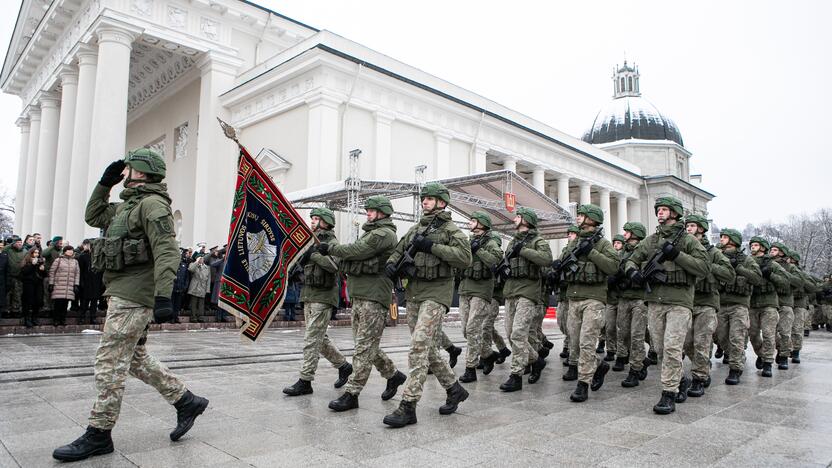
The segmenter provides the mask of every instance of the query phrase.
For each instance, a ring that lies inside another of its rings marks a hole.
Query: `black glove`
[[[768,279],[771,275],[771,268],[769,264],[766,264],[761,267],[761,271],[762,275],[765,279]]]
[[[590,240],[586,239],[580,241],[574,253],[576,257],[581,256],[587,255],[592,249],[594,245]]]
[[[645,279],[640,270],[635,268],[632,268],[626,272],[627,276],[633,284],[638,285],[642,285]]]
[[[479,238],[476,238],[471,241],[471,245],[470,246],[472,254],[474,254],[478,251],[481,246]]]
[[[553,271],[558,272],[560,271],[562,264],[561,260],[559,259],[555,259],[550,266]]]
[[[428,253],[431,253],[431,249],[434,243],[426,237],[419,235],[413,239],[413,244],[417,251]]]
[[[732,266],[732,267],[736,268],[738,264],[738,256],[734,255],[734,256],[729,257],[729,260]]]
[[[105,170],[99,181],[100,184],[107,187],[112,187],[122,181],[124,177],[122,173],[126,166],[125,162],[122,160],[118,160],[109,164]]]
[[[80,287],[78,285],[74,285],[76,286],[73,286],[73,290],[74,294],[76,297],[78,296],[80,291]]]
[[[173,315],[173,311],[171,299],[167,297],[157,296],[156,295],[154,303],[154,311],[153,309],[154,319],[155,323],[161,323],[169,321]]]
[[[51,293],[52,293],[54,289],[54,285],[53,284],[49,284],[48,287],[48,292]]]
[[[390,279],[395,281],[396,277],[396,267],[394,263],[387,263],[385,266],[385,275]]]
[[[318,252],[322,255],[326,256],[328,253],[329,245],[326,243],[319,243],[317,247],[317,252]]]
[[[670,242],[666,242],[662,247],[662,251],[666,260],[669,261],[674,261],[678,256],[680,252],[678,248]]]
[[[513,247],[509,254],[508,258],[510,259],[519,256],[520,252],[524,246],[525,245],[521,242],[517,242]]]

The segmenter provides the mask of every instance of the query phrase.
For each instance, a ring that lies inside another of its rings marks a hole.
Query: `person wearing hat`
[[[647,308],[644,298],[644,286],[634,284],[626,278],[623,268],[627,260],[634,252],[640,241],[646,237],[646,229],[643,224],[636,222],[626,222],[623,228],[625,243],[619,254],[620,260],[617,286],[619,298],[618,303],[617,321],[616,366],[619,365],[619,360],[624,363],[629,362],[629,369],[627,377],[622,381],[621,385],[626,388],[638,386],[647,376],[647,367],[644,362],[645,358],[645,338],[647,326]]]
[[[749,337],[754,351],[757,356],[755,367],[761,370],[761,377],[772,377],[771,369],[774,356],[777,328],[779,317],[778,313],[779,301],[777,289],[787,287],[789,283],[789,279],[783,267],[768,255],[771,245],[767,239],[754,235],[749,241],[749,248],[753,257],[760,269],[764,281],[761,285],[753,287],[750,303],[749,316]]]
[[[691,362],[691,385],[682,392],[682,387],[676,401],[683,400],[688,396],[701,397],[704,393],[705,386],[710,384],[710,362],[714,334],[717,327],[717,311],[720,305],[719,283],[734,283],[737,274],[729,261],[718,248],[710,243],[706,234],[709,229],[709,221],[703,216],[691,213],[685,220],[686,231],[699,241],[706,251],[710,265],[709,272],[705,277],[697,278],[695,285],[694,306],[692,310],[692,321],[686,337],[684,350]]]
[[[489,344],[488,348],[483,347],[483,326],[485,318],[489,311],[494,289],[494,281],[492,269],[500,260],[503,254],[500,240],[491,235],[491,218],[483,211],[474,211],[469,222],[471,233],[469,240],[472,257],[472,265],[460,272],[461,280],[458,287],[459,301],[459,312],[464,336],[467,341],[467,349],[465,359],[465,371],[458,381],[465,383],[477,381],[476,367],[481,362],[493,366],[499,354],[493,353]]]
[[[68,304],[79,297],[81,278],[81,273],[78,261],[74,256],[74,248],[69,245],[65,245],[62,249],[62,255],[54,261],[48,271],[47,282],[48,280],[48,293],[53,302],[53,325],[62,326],[66,326],[66,316]]]
[[[165,161],[152,149],[142,148],[128,153],[124,159],[112,162],[105,170],[100,180],[93,190],[86,207],[85,220],[92,227],[106,229],[106,237],[96,240],[96,248],[101,246],[104,255],[93,259],[103,269],[106,286],[105,295],[109,296],[107,315],[96,356],[94,367],[97,397],[89,417],[89,424],[84,434],[74,441],[53,451],[53,458],[62,461],[75,461],[114,451],[111,432],[118,418],[128,373],[155,388],[176,411],[177,425],[169,436],[172,441],[177,441],[191,429],[196,419],[207,408],[208,400],[195,395],[186,388],[184,383],[165,366],[149,354],[145,347],[150,320],[167,321],[172,314],[171,295],[179,257],[167,186],[162,182],[166,174]],[[122,203],[109,203],[111,188],[123,180],[124,188],[119,195]]]
[[[470,244],[465,234],[453,223],[451,214],[446,208],[450,201],[450,194],[447,188],[439,183],[427,183],[420,192],[422,212],[419,222],[413,225],[398,243],[394,251],[387,260],[385,272],[391,279],[398,274],[396,264],[412,244],[416,251],[412,267],[403,272],[407,280],[406,293],[408,326],[411,332],[411,345],[408,357],[410,373],[405,383],[400,405],[395,411],[384,418],[382,422],[394,428],[416,423],[416,406],[422,395],[429,368],[447,393],[446,403],[439,408],[440,414],[447,415],[455,412],[459,404],[468,397],[468,392],[459,384],[451,367],[440,357],[436,339],[442,328],[442,321],[452,302],[454,286],[454,269],[464,269],[471,265],[472,259]]]
[[[715,335],[718,348],[723,350],[725,357],[723,362],[729,364],[729,373],[724,382],[728,385],[738,385],[743,372],[746,359],[745,349],[749,328],[749,308],[753,287],[763,285],[763,279],[759,264],[738,248],[742,245],[742,236],[739,231],[725,228],[721,230],[719,247],[735,273],[733,281],[719,281],[719,307],[717,315],[717,327]],[[695,381],[688,392],[689,396],[701,396],[708,382],[699,383]]]
[[[4,251],[8,256],[8,277],[7,304],[9,315],[17,315],[22,313],[22,283],[20,277],[21,265],[26,252],[23,241],[19,236],[15,235],[10,238]]]
[[[570,339],[568,331],[568,319],[569,299],[567,295],[568,283],[561,273],[558,283],[558,291],[557,318],[558,326],[563,336],[563,347],[559,357],[564,359],[563,365],[568,366]],[[567,243],[576,240],[580,231],[580,227],[571,224],[567,230]],[[575,369],[574,375],[569,375],[569,371],[563,379],[571,381],[577,380],[577,369]],[[560,257],[561,261],[568,255],[566,245],[561,250]]]
[[[654,413],[666,415],[674,412],[676,399],[679,393],[683,375],[682,356],[686,336],[691,325],[692,310],[694,306],[694,285],[697,279],[706,276],[710,268],[706,250],[696,238],[686,233],[683,222],[684,210],[682,203],[674,197],[666,196],[657,198],[654,204],[654,212],[658,221],[657,231],[643,240],[625,263],[625,271],[630,280],[638,284],[648,284],[652,289],[644,294],[648,307],[648,325],[652,343],[661,362],[661,380],[662,393],[659,401],[653,408]],[[666,281],[659,283],[651,278],[645,278],[642,272],[656,254],[663,260],[660,265],[666,275]]]
[[[788,261],[789,248],[783,242],[772,242],[770,252],[771,257],[784,269],[789,283],[777,288],[779,306],[778,310],[779,318],[777,326],[777,334],[776,343],[777,355],[775,360],[780,370],[787,370],[789,357],[792,350],[791,335],[794,318],[794,290],[803,288],[803,279],[797,272],[795,266]]]
[[[62,236],[54,236],[47,244],[47,248],[43,250],[42,255],[44,259],[46,272],[49,272],[54,261],[59,258],[62,254],[64,243]],[[44,295],[43,306],[44,310],[51,315],[53,308],[53,303],[51,295],[48,290],[48,278],[44,278]]]
[[[791,340],[792,350],[790,356],[792,363],[799,364],[804,332],[804,327],[808,313],[808,296],[814,294],[814,283],[809,275],[805,273],[799,265],[800,259],[799,253],[790,248],[787,257],[789,263],[793,266],[795,274],[799,276],[802,282],[802,287],[793,289],[794,307],[793,306],[794,319],[791,334]]]
[[[380,347],[380,343],[388,313],[393,283],[384,273],[385,264],[396,245],[396,226],[390,218],[394,208],[387,197],[376,195],[368,198],[364,205],[367,220],[362,226],[363,234],[352,244],[331,245],[322,242],[318,249],[320,253],[331,255],[340,259],[341,269],[347,276],[347,284],[352,302],[352,326],[355,343],[352,366],[353,371],[347,380],[344,393],[338,399],[330,401],[329,408],[339,412],[358,408],[358,397],[365,386],[374,365],[387,383],[381,397],[384,401],[391,399],[406,380],[406,375],[400,372]]]
[[[312,245],[299,260],[304,272],[304,284],[300,299],[304,304],[305,329],[303,355],[299,379],[294,384],[283,389],[283,393],[290,396],[297,396],[313,393],[312,385],[319,360],[322,355],[338,370],[339,376],[334,384],[334,388],[341,388],[346,382],[353,369],[341,352],[326,334],[331,316],[332,309],[337,308],[339,299],[339,284],[337,276],[338,258],[333,256],[325,246],[323,250],[327,253],[322,253],[318,247]],[[310,217],[312,231],[319,241],[331,248],[337,246],[338,242],[334,232],[335,222],[334,214],[329,208],[322,207],[311,210]]]
[[[582,402],[587,400],[590,385],[593,391],[599,390],[604,382],[604,377],[611,367],[606,362],[597,360],[595,349],[604,321],[605,302],[607,298],[607,290],[608,276],[616,273],[619,263],[617,253],[608,240],[603,237],[595,241],[598,232],[604,222],[604,214],[600,207],[590,204],[583,204],[577,210],[576,222],[580,229],[578,237],[567,245],[565,253],[576,257],[575,269],[567,269],[563,271],[564,278],[568,283],[567,296],[569,300],[569,312],[568,324],[570,340],[569,372],[573,374],[577,372],[578,381],[575,391],[569,396],[572,402]],[[562,259],[552,262],[552,268],[556,271],[561,271]]]
[[[619,299],[619,291],[614,287],[607,287],[607,299],[605,303],[604,318],[604,326],[602,330],[601,336],[605,342],[606,348],[606,354],[604,361],[609,362],[616,361],[611,370],[618,372],[624,370],[627,361],[620,358],[622,353],[618,352],[617,345],[618,341],[617,314]],[[623,248],[625,240],[622,234],[613,235],[612,245],[619,257]]]

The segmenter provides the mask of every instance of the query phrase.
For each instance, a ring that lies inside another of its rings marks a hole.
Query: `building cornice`
[[[676,176],[670,175],[665,175],[661,176],[649,176],[643,178],[648,185],[653,185],[663,183],[669,183],[685,189],[689,191],[694,192],[699,196],[708,200],[709,201],[716,197],[716,195],[709,192],[696,185],[681,179]]]

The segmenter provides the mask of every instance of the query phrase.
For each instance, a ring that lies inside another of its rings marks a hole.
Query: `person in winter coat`
[[[69,302],[75,299],[80,290],[81,273],[78,261],[74,257],[74,248],[68,245],[62,248],[62,255],[53,261],[49,271],[48,287],[53,304],[53,324],[57,326],[62,326],[66,325],[66,315]]]
[[[21,261],[19,277],[22,285],[22,306],[24,322],[24,326],[28,328],[39,325],[37,317],[39,310],[42,305],[43,293],[43,280],[47,275],[44,263],[44,259],[40,256],[41,250],[36,247],[32,247],[27,252]]]
[[[303,270],[297,262],[289,273],[289,282],[283,305],[284,309],[284,320],[289,321],[295,321],[296,308],[297,308],[303,281]]]
[[[191,323],[202,322],[201,316],[204,315],[205,302],[205,298],[210,286],[210,267],[205,262],[205,256],[200,256],[188,267],[191,277],[188,292],[190,297],[191,311]]]
[[[209,266],[211,270],[211,294],[210,299],[211,307],[215,313],[215,318],[217,322],[223,322],[228,313],[219,308],[218,302],[219,296],[220,285],[226,261],[226,248],[224,247],[221,249],[215,250],[210,257],[208,257]]]
[[[96,271],[92,267],[91,244],[89,239],[85,239],[81,246],[80,252],[77,257],[81,276],[80,282],[81,288],[80,294],[75,297],[79,302],[80,317],[79,318],[79,324],[87,323],[87,316],[89,324],[96,324],[96,318],[98,303],[103,293],[103,282],[102,278],[103,272]]]
[[[173,315],[171,319],[171,323],[179,323],[178,317],[181,311],[184,307],[184,300],[186,297],[190,282],[190,275],[188,268],[191,261],[191,253],[190,249],[181,251],[181,256],[175,279],[172,297]]]

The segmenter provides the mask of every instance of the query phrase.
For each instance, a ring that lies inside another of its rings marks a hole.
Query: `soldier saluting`
[[[98,395],[91,412],[86,432],[72,443],[55,449],[52,457],[62,461],[78,461],[94,455],[111,453],[114,449],[110,433],[117,421],[128,373],[154,387],[177,411],[177,426],[170,434],[170,439],[176,441],[189,431],[195,420],[207,407],[208,400],[192,394],[180,379],[147,352],[145,345],[149,323],[155,316],[156,322],[167,321],[172,314],[171,296],[179,258],[166,184],[162,183],[166,173],[165,161],[154,151],[144,148],[128,153],[124,160],[115,161],[108,166],[92,193],[86,208],[85,219],[90,226],[106,229],[106,238],[96,240],[95,266],[104,269],[105,295],[109,297],[107,315],[95,361],[95,382]],[[120,193],[121,203],[109,203],[110,189],[123,179],[125,189]]]

